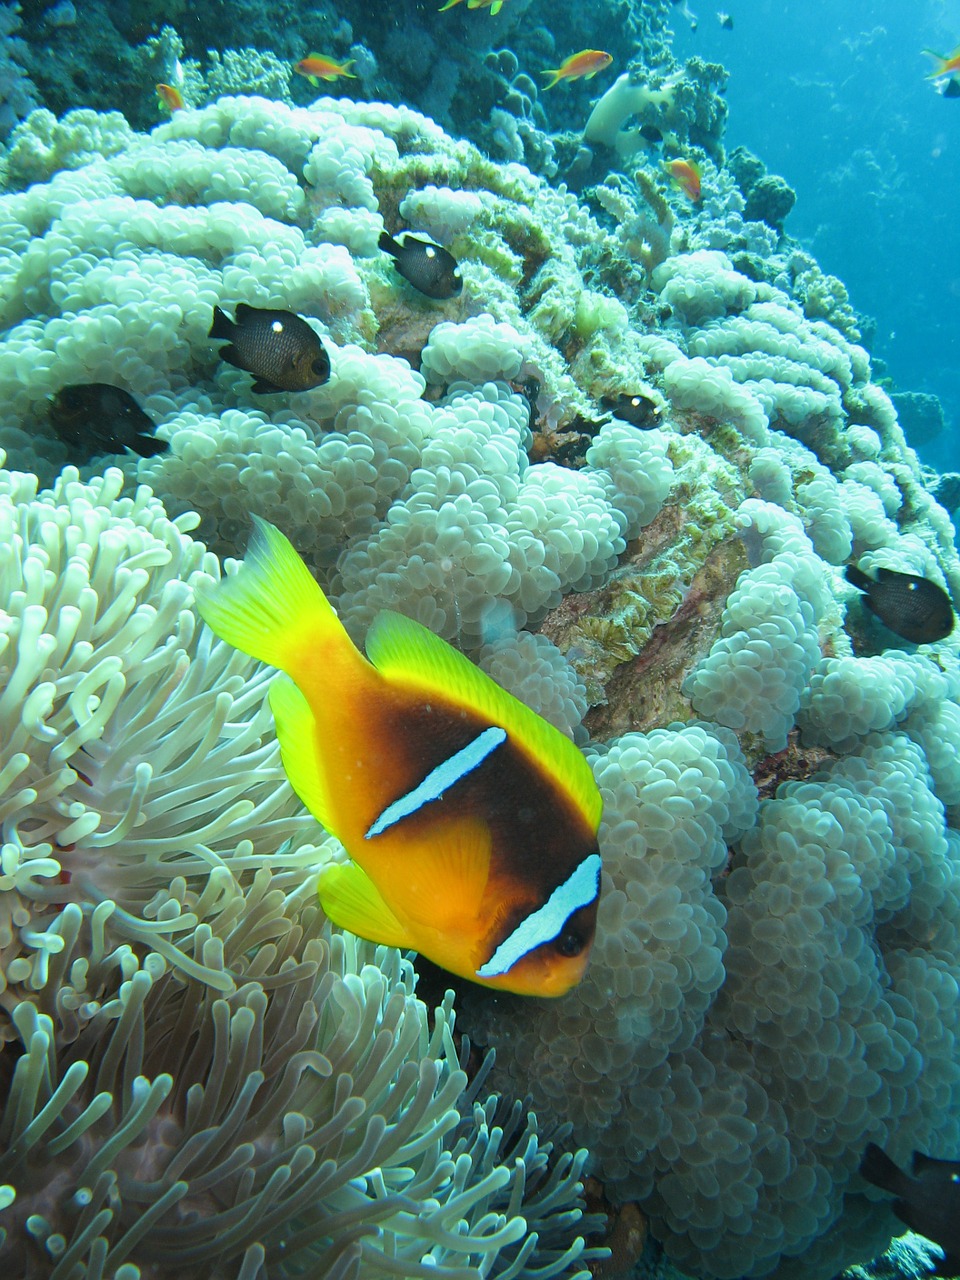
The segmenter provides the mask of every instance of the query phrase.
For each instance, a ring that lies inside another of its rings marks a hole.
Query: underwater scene
[[[436,0],[24,0],[0,4],[0,1277],[9,1280],[896,1280],[960,1276],[960,225],[960,3],[945,0]]]

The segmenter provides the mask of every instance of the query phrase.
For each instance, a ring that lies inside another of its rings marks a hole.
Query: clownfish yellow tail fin
[[[222,579],[214,589],[198,595],[196,608],[205,622],[222,639],[251,656],[287,672],[298,682],[305,665],[322,650],[334,648],[363,660],[348,637],[332,606],[287,538],[276,527],[254,515],[255,528],[239,571]]]
[[[331,604],[288,539],[274,526],[254,516],[255,527],[242,566],[207,593],[198,595],[197,608],[202,618],[220,638],[253,657],[286,672],[292,679],[274,682],[269,693],[285,771],[296,793],[324,827],[339,835],[332,784],[320,754],[312,746],[329,726],[316,722],[333,701],[328,695],[330,688],[344,691],[376,673],[351,641]]]

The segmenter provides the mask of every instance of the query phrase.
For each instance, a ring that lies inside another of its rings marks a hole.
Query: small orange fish
[[[701,171],[696,162],[679,158],[665,162],[664,168],[676,186],[694,203],[700,200],[701,194]]]
[[[356,61],[352,58],[341,64],[322,54],[310,53],[307,57],[295,64],[294,71],[308,79],[311,84],[318,88],[320,80],[331,82],[342,77],[357,78],[349,69]]]
[[[928,74],[927,79],[936,79],[953,74],[960,73],[960,45],[952,53],[945,57],[929,49],[924,49],[923,52],[934,59],[937,65],[933,71]]]
[[[184,109],[185,103],[181,92],[174,86],[162,82],[155,85],[158,97],[171,113]]]
[[[570,56],[556,69],[542,71],[541,74],[552,77],[545,89],[551,88],[561,80],[571,80],[583,78],[589,79],[612,64],[613,57],[605,51],[587,49]]]

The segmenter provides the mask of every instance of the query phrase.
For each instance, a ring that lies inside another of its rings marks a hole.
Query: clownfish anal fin
[[[336,835],[331,819],[332,806],[327,784],[319,769],[320,754],[315,748],[317,730],[315,720],[308,701],[293,682],[281,676],[271,686],[269,696],[270,705],[274,716],[284,770],[295,792],[321,825]]]
[[[347,864],[331,864],[321,871],[318,886],[319,897],[323,910],[336,925],[372,942],[405,949],[411,946],[406,930],[384,901],[373,882],[357,864],[352,862]]]

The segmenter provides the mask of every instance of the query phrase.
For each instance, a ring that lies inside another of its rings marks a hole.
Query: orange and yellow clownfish
[[[614,57],[605,51],[586,49],[568,57],[559,68],[541,71],[541,74],[552,78],[543,88],[548,89],[552,88],[561,80],[572,80],[582,78],[590,79],[598,73],[611,65]]]
[[[934,70],[928,74],[927,79],[938,79],[942,77],[960,73],[960,45],[953,52],[945,57],[929,49],[924,49],[923,53],[933,58],[937,64]]]
[[[178,88],[172,85],[164,83],[157,83],[155,87],[158,97],[171,113],[184,109],[185,103],[182,94]]]
[[[696,162],[679,158],[665,162],[664,168],[676,186],[694,203],[700,200],[701,194],[701,171]]]
[[[311,53],[295,64],[293,69],[297,73],[304,76],[314,87],[319,87],[320,80],[331,82],[342,77],[357,78],[349,69],[356,61],[352,58],[340,64],[326,55]]]
[[[325,866],[318,881],[321,905],[334,923],[374,942],[417,950],[439,966],[474,982],[522,994],[560,997],[582,978],[596,928],[601,862],[596,842],[602,801],[588,764],[572,742],[421,624],[395,612],[381,612],[368,631],[365,658],[352,643],[329,602],[286,537],[272,525],[255,518],[256,527],[242,568],[198,601],[199,614],[219,637],[289,675],[273,685],[270,695],[284,767],[293,788],[317,819],[343,843],[352,862]]]

